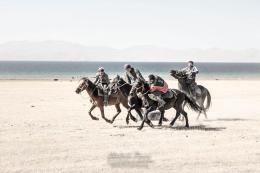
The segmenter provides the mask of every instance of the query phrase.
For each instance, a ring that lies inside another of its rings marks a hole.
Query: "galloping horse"
[[[120,90],[124,95],[124,96],[128,97],[130,94],[131,88],[132,90],[132,85],[127,83],[125,80],[118,75],[112,80],[111,84],[113,85],[110,87]],[[129,124],[129,116],[131,116],[131,110],[133,110],[134,109],[138,114],[141,120],[142,118],[143,120],[142,111],[142,100],[138,98],[134,100],[130,100],[133,102],[129,102],[128,105],[131,105],[129,109],[128,108],[128,113],[126,119],[126,123]]]
[[[186,123],[185,127],[189,127],[188,117],[186,112],[184,111],[183,106],[184,102],[186,102],[191,109],[196,112],[200,112],[201,110],[200,106],[195,103],[197,102],[193,101],[187,94],[175,89],[171,89],[173,90],[169,91],[174,93],[174,96],[169,98],[164,99],[166,103],[162,108],[159,108],[160,112],[161,112],[161,116],[159,120],[159,126],[162,125],[162,121],[164,117],[165,110],[167,110],[173,108],[176,110],[176,114],[174,119],[171,121],[170,126],[173,126],[175,122],[180,115],[181,114],[185,117]],[[141,82],[141,83],[134,85],[130,93],[131,96],[134,97],[139,94],[141,93],[142,103],[142,105],[146,110],[144,114],[144,117],[141,124],[138,129],[139,131],[143,128],[145,121],[149,126],[153,126],[148,118],[148,114],[152,111],[156,110],[158,107],[158,102],[150,98],[150,88],[148,84],[144,82]]]
[[[98,87],[92,81],[85,77],[86,78],[81,78],[82,82],[81,83],[78,87],[75,92],[78,94],[85,90],[86,90],[91,99],[92,105],[88,113],[93,120],[99,120],[97,117],[93,116],[91,112],[97,107],[99,107],[101,114],[102,118],[107,122],[109,123],[113,123],[115,119],[121,112],[120,104],[121,104],[127,109],[131,108],[130,107],[128,104],[128,101],[127,96],[126,96],[119,90],[116,91],[118,92],[111,94],[114,96],[110,96],[108,100],[108,105],[115,105],[117,112],[113,117],[112,120],[110,120],[105,117],[104,108],[104,103],[103,96],[99,96],[98,93]],[[128,112],[131,119],[136,122],[137,121],[135,117],[130,113],[132,112]]]
[[[195,97],[196,102],[197,102],[202,109],[203,114],[204,112],[205,118],[207,118],[207,114],[206,113],[209,108],[211,104],[211,96],[209,91],[208,90],[208,89],[201,85],[197,85],[195,89],[196,96]],[[177,70],[171,70],[169,74],[178,80],[178,86],[180,90],[188,94],[190,93],[189,88],[188,89],[186,82],[185,84],[186,79],[186,75],[184,73],[176,71]],[[207,98],[207,103],[205,107],[204,104],[206,98]],[[199,112],[197,119],[199,119],[201,112]]]

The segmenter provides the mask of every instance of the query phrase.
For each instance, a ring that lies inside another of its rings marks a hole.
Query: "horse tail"
[[[190,108],[194,111],[199,113],[203,110],[202,109],[195,101],[196,100],[191,99],[186,93],[185,95],[185,100],[189,108]]]
[[[207,98],[207,103],[205,109],[205,111],[207,111],[211,105],[211,96],[209,91],[207,91],[209,90],[205,88],[206,90],[206,92],[207,96],[206,94]]]

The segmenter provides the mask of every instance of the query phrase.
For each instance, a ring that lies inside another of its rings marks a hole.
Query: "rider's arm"
[[[110,81],[108,75],[106,73],[105,77],[108,85],[110,84]]]
[[[200,73],[199,72],[198,70],[194,65],[193,70],[192,72],[196,74]]]
[[[129,84],[131,84],[131,82],[130,78],[127,73],[126,71],[125,76],[126,82]]]
[[[94,82],[94,84],[97,84],[99,80],[99,76],[97,74]]]
[[[136,69],[136,71],[137,77],[143,81],[145,81],[145,80],[142,75],[138,69]]]

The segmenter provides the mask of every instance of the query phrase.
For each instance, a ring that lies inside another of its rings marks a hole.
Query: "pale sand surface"
[[[129,126],[125,124],[126,111],[122,107],[123,111],[112,125],[107,123],[102,119],[93,122],[88,115],[90,104],[85,92],[82,97],[74,92],[78,84],[77,82],[61,81],[0,81],[0,173],[11,172],[104,172],[194,172],[202,173],[207,172],[217,173],[222,172],[260,172],[260,81],[223,81],[200,81],[199,83],[207,87],[211,92],[213,103],[208,115],[208,121],[203,116],[196,122],[196,113],[189,111],[191,129],[179,128],[168,128],[169,122],[165,122],[163,128],[156,127],[154,130],[147,126],[140,132],[136,128],[139,123],[131,122]],[[115,111],[115,107],[106,107],[106,116],[111,118]],[[171,109],[166,115],[171,120],[175,111]],[[116,156],[112,161],[117,167],[110,166],[110,156]],[[183,127],[184,123],[178,121],[174,127]],[[170,87],[177,87],[176,82],[170,81]],[[134,161],[141,161],[139,167],[134,165]],[[93,113],[100,118],[98,109]],[[129,164],[118,166],[125,162]]]

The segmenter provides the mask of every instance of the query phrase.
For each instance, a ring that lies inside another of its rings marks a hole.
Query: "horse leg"
[[[179,113],[183,115],[183,118],[185,118],[186,125],[184,126],[188,128],[189,127],[188,116],[186,115],[188,115],[186,111],[184,110],[184,106],[185,106],[187,102],[185,102],[185,97],[183,97],[180,101],[181,105],[180,103],[179,105],[176,110],[176,111],[181,112]],[[183,119],[182,121],[184,121]]]
[[[180,115],[179,118],[180,121],[184,121],[184,116]],[[185,106],[186,106],[186,102],[184,102],[182,107],[183,111]]]
[[[116,117],[121,113],[120,104],[116,104],[115,106],[117,110],[117,112],[114,116],[111,121],[113,122],[111,123],[113,123]]]
[[[101,115],[104,120],[109,123],[112,123],[112,121],[106,118],[104,112],[104,107],[102,106],[98,107],[100,108]]]
[[[90,109],[88,113],[90,116],[92,120],[99,120],[99,118],[98,118],[94,116],[93,116],[91,112],[96,108],[96,105],[93,104]]]
[[[142,129],[144,125],[145,119],[143,119],[141,125],[136,129],[141,130],[142,130]]]
[[[151,127],[153,128],[153,124],[152,123],[147,117],[147,116],[150,111],[145,110],[147,111],[145,113],[141,124],[138,128],[138,130],[142,130],[143,127],[145,122]]]
[[[161,126],[162,125],[162,121],[164,117],[165,110],[163,110],[162,109],[161,114],[159,121],[158,126]]]
[[[198,99],[199,106],[202,108],[202,112],[205,114],[204,102],[205,98],[204,99],[200,98],[201,99]],[[200,111],[196,119],[197,120],[199,120],[200,114],[201,116],[201,111]]]
[[[202,101],[203,114],[204,112],[205,119],[208,119],[206,111],[204,106],[204,102],[206,98],[206,96],[202,99],[201,103]],[[208,98],[207,97],[207,99],[208,99]]]
[[[129,115],[131,119],[135,122],[137,122],[137,119],[132,115],[131,110],[134,108],[130,108],[127,102],[128,101],[124,101],[120,103],[123,105],[127,110],[128,108],[128,113],[126,119],[126,123],[129,124]]]
[[[135,110],[139,116],[142,121],[143,117],[143,116],[140,110],[141,109],[137,109],[137,107]]]
[[[168,121],[169,121],[167,118],[163,117],[163,121],[167,122]]]
[[[208,119],[206,111],[205,110],[203,112],[206,120],[207,119]]]
[[[176,115],[174,119],[171,121],[170,126],[173,126],[175,122],[180,115],[180,112],[178,111],[176,111]]]
[[[129,124],[129,119],[130,113],[132,109],[130,107],[127,112],[128,112],[126,118],[126,124]]]
[[[187,112],[186,112],[183,110],[180,111],[181,113],[185,118],[186,123],[185,127],[189,128],[189,124],[188,119]]]
[[[201,113],[200,111],[196,119],[198,121]]]

